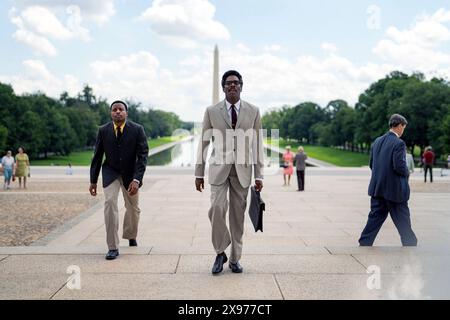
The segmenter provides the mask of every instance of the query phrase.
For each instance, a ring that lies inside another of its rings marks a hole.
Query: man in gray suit
[[[243,269],[239,262],[242,251],[242,240],[244,229],[244,214],[246,209],[248,192],[251,182],[253,166],[255,178],[255,189],[260,192],[263,187],[263,156],[262,131],[260,113],[258,108],[240,99],[243,84],[242,77],[237,71],[231,70],[225,73],[222,78],[222,86],[226,99],[213,106],[208,107],[204,116],[202,132],[202,138],[199,144],[197,163],[195,169],[195,181],[196,189],[201,192],[204,188],[204,175],[208,148],[211,140],[213,148],[209,164],[209,182],[211,186],[211,207],[208,212],[212,227],[212,243],[217,255],[212,270],[213,275],[222,272],[224,263],[228,261],[225,250],[231,244],[229,267],[235,273],[241,273]],[[226,213],[229,207],[229,231],[226,224]],[[226,196],[229,192],[229,202]]]
[[[304,149],[303,146],[298,146],[298,151],[294,159],[294,165],[295,163],[297,173],[298,191],[304,191],[305,181],[305,172],[307,155],[304,153]]]

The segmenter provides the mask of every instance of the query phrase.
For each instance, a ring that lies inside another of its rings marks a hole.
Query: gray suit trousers
[[[229,176],[223,184],[219,185],[211,185],[211,207],[209,211],[209,217],[212,227],[212,244],[217,254],[224,252],[231,242],[231,249],[230,262],[236,262],[240,260],[242,251],[242,240],[244,229],[244,221],[247,202],[247,198],[249,187],[245,188],[242,187],[237,176],[235,167],[233,164]],[[226,213],[228,209],[229,204],[229,231],[226,222]],[[226,196],[229,190],[229,202]]]

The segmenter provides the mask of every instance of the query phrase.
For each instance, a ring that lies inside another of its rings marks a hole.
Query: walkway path
[[[227,266],[220,276],[211,276],[211,267],[215,256],[210,241],[210,226],[207,216],[209,201],[209,185],[204,193],[195,192],[192,172],[184,170],[171,172],[167,169],[149,168],[145,186],[141,191],[141,206],[142,210],[137,248],[127,247],[127,241],[122,240],[119,259],[110,262],[103,259],[106,252],[103,206],[99,205],[54,232],[31,247],[0,247],[0,299],[269,299],[319,299],[450,298],[449,281],[450,251],[448,245],[450,241],[450,198],[446,190],[450,183],[450,177],[436,177],[433,192],[430,185],[422,186],[420,174],[411,178],[413,192],[410,203],[413,225],[420,242],[418,248],[401,248],[399,237],[390,219],[385,223],[373,248],[359,248],[357,240],[367,218],[369,199],[366,193],[369,174],[369,169],[308,169],[306,176],[306,192],[297,192],[295,186],[283,187],[281,174],[267,176],[262,196],[267,205],[263,232],[254,233],[247,217],[242,262],[244,274],[232,274]],[[67,268],[74,265],[81,269],[81,290],[70,289],[65,285],[69,276]],[[368,271],[380,271],[380,289],[369,290],[367,283],[369,278]]]

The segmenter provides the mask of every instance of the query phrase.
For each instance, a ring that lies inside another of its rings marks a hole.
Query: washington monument
[[[214,51],[214,61],[213,80],[213,84],[212,103],[213,105],[217,104],[220,100],[219,99],[219,51],[217,46],[216,44]]]

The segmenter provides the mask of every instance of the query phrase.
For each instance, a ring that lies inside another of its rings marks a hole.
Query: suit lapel
[[[236,128],[239,128],[243,120],[243,119],[246,115],[247,110],[245,102],[241,100],[240,108],[236,125]]]
[[[222,104],[221,104],[219,108],[220,108],[220,112],[225,121],[231,129],[231,121],[229,117],[228,112],[225,101],[225,99]]]

